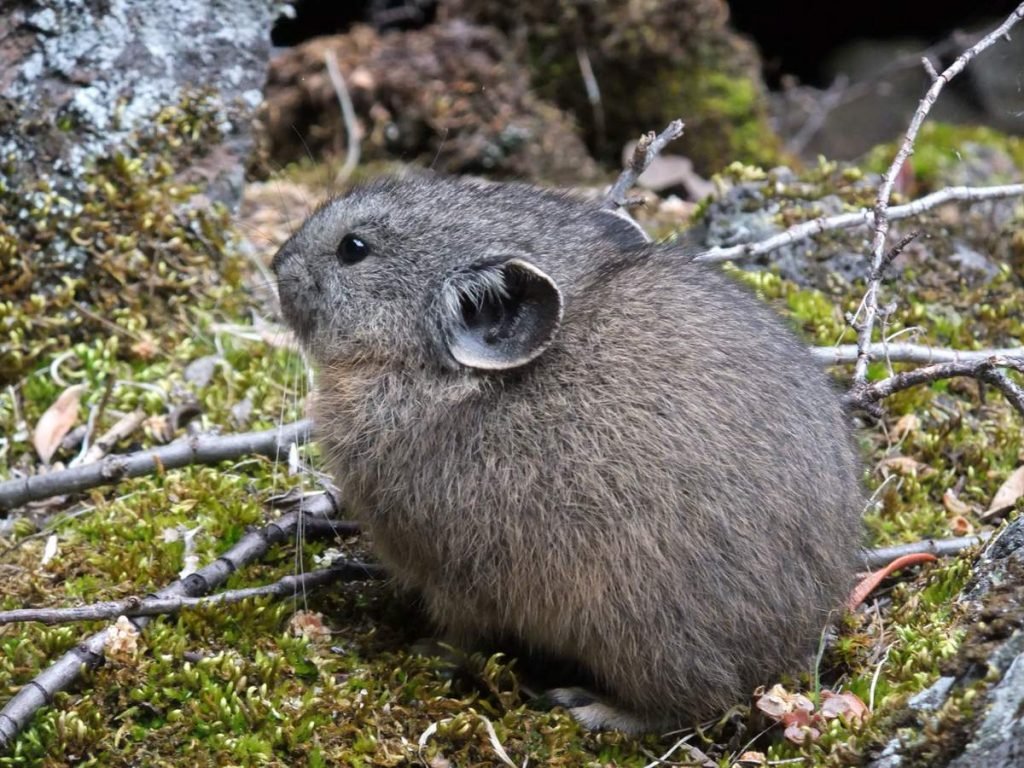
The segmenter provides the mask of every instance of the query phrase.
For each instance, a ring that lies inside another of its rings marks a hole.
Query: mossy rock
[[[728,26],[728,8],[723,0],[631,0],[625,3],[606,0],[583,4],[571,0],[533,1],[514,5],[493,0],[443,0],[441,16],[472,19],[476,23],[495,25],[515,39],[524,31],[533,82],[539,93],[575,115],[584,129],[588,144],[601,160],[617,165],[622,145],[648,131],[659,130],[678,117],[686,122],[686,132],[676,149],[693,160],[698,171],[711,174],[734,160],[772,166],[780,159],[780,143],[768,124],[766,89],[761,78],[759,58],[753,46]],[[581,71],[580,56],[588,60],[601,93],[599,107],[591,103]]]
[[[12,156],[2,159],[4,173],[0,175],[0,322],[0,384],[10,384],[41,361],[97,334],[114,329],[120,355],[144,361],[156,355],[159,337],[175,327],[184,332],[188,325],[187,308],[197,304],[238,303],[227,289],[238,282],[240,259],[224,255],[229,232],[227,208],[202,196],[200,187],[183,182],[179,174],[187,170],[196,154],[203,154],[220,139],[216,103],[203,94],[191,94],[153,116],[147,129],[132,136],[121,150],[87,162],[79,177],[33,177],[26,162]]]
[[[264,151],[274,163],[283,164],[306,157],[339,154],[346,150],[346,129],[335,90],[325,68],[324,56],[334,56],[345,79],[359,125],[362,159],[414,161],[451,173],[470,173],[547,182],[574,183],[595,179],[599,170],[587,151],[572,117],[532,92],[528,74],[514,56],[508,40],[494,29],[453,22],[410,31],[381,34],[369,27],[358,25],[344,35],[315,39],[287,51],[271,63],[261,117]]]

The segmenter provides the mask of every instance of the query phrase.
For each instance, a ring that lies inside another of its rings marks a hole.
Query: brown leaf
[[[760,693],[755,692],[757,699],[754,705],[769,718],[789,724],[794,721],[805,723],[809,722],[809,714],[815,709],[813,704],[805,695],[798,693],[791,693],[780,684],[776,684],[766,692],[759,688]]]
[[[777,720],[781,719],[783,715],[791,711],[792,707],[789,701],[789,693],[780,685],[775,685],[772,689],[757,698],[755,705],[758,709],[770,718]]]
[[[861,722],[868,714],[868,708],[860,698],[851,692],[847,691],[840,693],[835,693],[827,690],[822,692],[822,702],[819,712],[826,719],[841,718],[847,722]]]
[[[880,466],[894,471],[902,475],[917,474],[924,477],[934,473],[935,471],[932,467],[911,457],[899,455],[886,458],[880,462]]]
[[[1000,487],[993,498],[987,511],[982,515],[986,518],[993,516],[1013,506],[1024,493],[1024,465],[1012,472]]]
[[[767,759],[764,753],[756,751],[747,751],[740,755],[737,761],[738,765],[743,766],[750,766],[754,767],[767,765]]]
[[[301,610],[294,613],[289,622],[289,628],[294,636],[304,636],[312,642],[329,640],[332,632],[324,623],[322,614],[310,611]]]
[[[968,519],[962,515],[957,515],[950,519],[949,524],[950,531],[957,536],[967,536],[974,533],[974,527]]]
[[[816,728],[794,724],[787,727],[784,732],[785,738],[795,744],[803,745],[806,741],[815,742],[820,738],[820,731]]]
[[[40,458],[45,464],[49,464],[52,457],[64,437],[77,421],[80,398],[85,389],[84,385],[78,384],[67,388],[43,414],[37,423],[33,435],[33,444]]]
[[[114,624],[108,627],[104,650],[106,658],[123,663],[129,663],[137,656],[139,633],[134,624],[124,616],[120,616]]]
[[[919,429],[921,423],[919,417],[912,413],[908,413],[901,417],[894,426],[895,435],[897,439],[901,439],[907,435]]]
[[[970,506],[964,502],[960,501],[953,489],[947,489],[944,493],[942,499],[943,506],[953,515],[962,516],[969,514],[973,511]]]

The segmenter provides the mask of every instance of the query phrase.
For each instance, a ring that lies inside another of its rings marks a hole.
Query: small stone
[[[930,687],[912,697],[908,702],[908,707],[921,712],[929,712],[937,710],[946,700],[955,681],[956,677],[946,676],[940,678]]]

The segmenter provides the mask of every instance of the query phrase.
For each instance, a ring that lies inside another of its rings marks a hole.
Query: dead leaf
[[[747,751],[740,755],[737,761],[738,765],[745,766],[751,766],[755,767],[767,765],[767,759],[764,753],[755,751]]]
[[[919,417],[912,413],[908,413],[901,417],[894,426],[894,432],[897,439],[902,439],[919,428],[921,423]]]
[[[880,462],[880,466],[894,471],[902,475],[908,475],[915,474],[925,477],[936,472],[930,466],[911,457],[902,455],[889,457]]]
[[[963,516],[971,513],[972,509],[969,505],[959,500],[953,489],[947,489],[944,493],[942,498],[943,506],[953,515]]]
[[[822,703],[819,711],[821,716],[826,719],[840,718],[850,723],[863,721],[869,713],[868,707],[860,698],[851,692],[847,691],[840,693],[835,693],[827,690],[822,692]]]
[[[813,704],[805,695],[798,693],[791,693],[780,684],[776,684],[766,692],[759,693],[755,691],[756,699],[755,706],[768,717],[788,724],[792,722],[809,723],[809,715],[815,709]]]
[[[922,563],[936,561],[936,556],[929,553],[918,553],[901,556],[897,558],[884,567],[869,574],[856,585],[847,600],[847,609],[853,611],[891,574],[903,568]]]
[[[317,612],[307,611],[298,611],[290,618],[289,627],[293,635],[302,636],[313,642],[329,639],[332,631],[323,623],[323,615]]]
[[[108,659],[125,663],[132,661],[138,650],[138,643],[139,633],[132,622],[126,616],[120,616],[114,625],[108,628],[105,646],[105,654]]]
[[[975,528],[968,519],[962,515],[957,515],[950,519],[949,524],[950,531],[956,536],[967,536],[973,534]]]
[[[986,518],[994,516],[1003,511],[1013,507],[1017,500],[1024,495],[1024,465],[1012,472],[1000,487],[993,498],[988,509],[981,517]]]
[[[64,437],[76,423],[81,395],[85,390],[85,385],[78,384],[67,388],[43,414],[37,423],[33,435],[33,444],[43,464],[49,464],[52,457]]]
[[[776,720],[780,720],[784,714],[792,710],[788,700],[788,694],[782,686],[777,684],[770,690],[758,696],[754,706],[770,718]]]
[[[801,745],[808,741],[813,742],[817,741],[820,737],[820,731],[816,728],[809,726],[803,726],[796,724],[786,726],[784,733],[785,738],[795,744]]]

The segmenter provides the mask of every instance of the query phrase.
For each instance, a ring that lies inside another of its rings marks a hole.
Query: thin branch
[[[782,232],[760,241],[725,247],[714,247],[698,254],[693,260],[704,262],[718,262],[760,256],[826,232],[873,224],[873,209],[865,208],[858,211],[817,218],[791,227]],[[888,217],[890,221],[912,217],[949,202],[975,202],[1024,196],[1024,184],[1011,184],[986,187],[970,187],[962,186],[945,188],[909,203],[888,209]]]
[[[867,569],[872,570],[883,567],[899,558],[907,555],[927,553],[940,557],[957,555],[964,550],[986,541],[991,537],[992,533],[986,531],[973,536],[943,539],[931,539],[899,545],[866,550],[863,554],[863,561]]]
[[[583,46],[579,46],[576,50],[578,64],[584,84],[587,98],[592,110],[598,146],[603,146],[606,139],[605,118],[600,87],[595,75],[588,53]]]
[[[345,128],[347,144],[345,163],[336,176],[335,183],[341,186],[349,178],[357,166],[360,158],[360,140],[355,112],[347,86],[338,66],[336,58],[333,51],[327,49],[324,53],[324,59],[328,74],[338,100]]]
[[[921,235],[921,231],[917,230],[905,236],[885,254],[877,272],[877,277],[880,281],[891,264],[905,249],[910,243]]]
[[[844,404],[849,408],[861,408],[873,413],[879,401],[897,392],[916,386],[944,379],[963,376],[978,379],[998,388],[1015,408],[1024,416],[1024,391],[997,368],[1009,368],[1024,372],[1024,357],[993,356],[984,360],[968,362],[951,362],[932,365],[896,374],[878,382],[856,382],[844,399]]]
[[[27,608],[0,612],[0,625],[12,623],[35,622],[51,625],[105,619],[114,620],[123,615],[129,617],[169,615],[182,610],[229,604],[257,597],[284,598],[335,583],[342,582],[384,579],[385,575],[380,565],[344,560],[334,562],[328,567],[297,575],[290,575],[270,584],[254,587],[230,590],[202,597],[191,597],[180,595],[160,598],[135,596],[117,601],[108,601],[67,608]],[[359,530],[345,522],[338,522],[334,525],[340,530]]]
[[[611,188],[606,196],[603,206],[608,209],[614,209],[626,206],[628,202],[626,194],[667,144],[681,136],[684,129],[683,121],[678,119],[671,122],[661,133],[657,135],[652,131],[642,136],[634,150],[632,158]]]
[[[310,420],[303,420],[276,428],[257,432],[222,435],[200,435],[181,439],[164,446],[129,454],[109,456],[99,462],[22,478],[0,482],[0,510],[13,508],[26,503],[55,496],[79,492],[126,478],[132,478],[194,464],[212,464],[249,455],[259,455],[285,459],[292,443],[303,444],[309,440],[311,425]]]
[[[920,128],[944,86],[964,69],[973,58],[1002,38],[1007,37],[1011,28],[1024,17],[1024,2],[999,26],[977,43],[959,55],[955,61],[935,79],[916,110],[901,146],[889,168],[883,176],[874,207],[874,235],[871,247],[871,264],[867,289],[865,295],[863,316],[858,327],[858,343],[859,353],[853,376],[855,387],[866,382],[869,357],[868,349],[871,344],[878,307],[878,294],[882,276],[882,267],[886,253],[886,241],[889,230],[889,202],[898,175],[911,153]]]
[[[886,357],[893,363],[915,363],[920,364],[981,362],[993,357],[1024,357],[1024,347],[1008,348],[993,348],[977,350],[960,350],[907,343],[873,343],[868,351],[871,359],[882,359]],[[827,365],[839,365],[856,363],[859,348],[852,344],[824,347],[812,347],[811,352],[816,359]]]
[[[130,436],[141,427],[147,417],[144,411],[136,410],[127,414],[120,419],[91,445],[86,450],[81,457],[81,461],[76,462],[75,466],[80,464],[85,465],[94,463],[100,460],[108,454],[118,442]]]
[[[313,514],[322,515],[338,513],[333,494],[319,494],[295,511],[287,513],[262,528],[245,535],[232,547],[206,566],[156,592],[152,597],[159,599],[181,596],[194,597],[206,594],[221,585],[233,573],[265,555],[271,547],[285,542],[293,538],[301,516]],[[86,668],[93,669],[103,662],[107,636],[107,628],[95,633],[65,654],[16,693],[0,711],[0,751],[6,750],[40,708],[51,703],[56,694],[69,688]],[[142,616],[131,620],[138,630],[143,630],[152,619]]]

